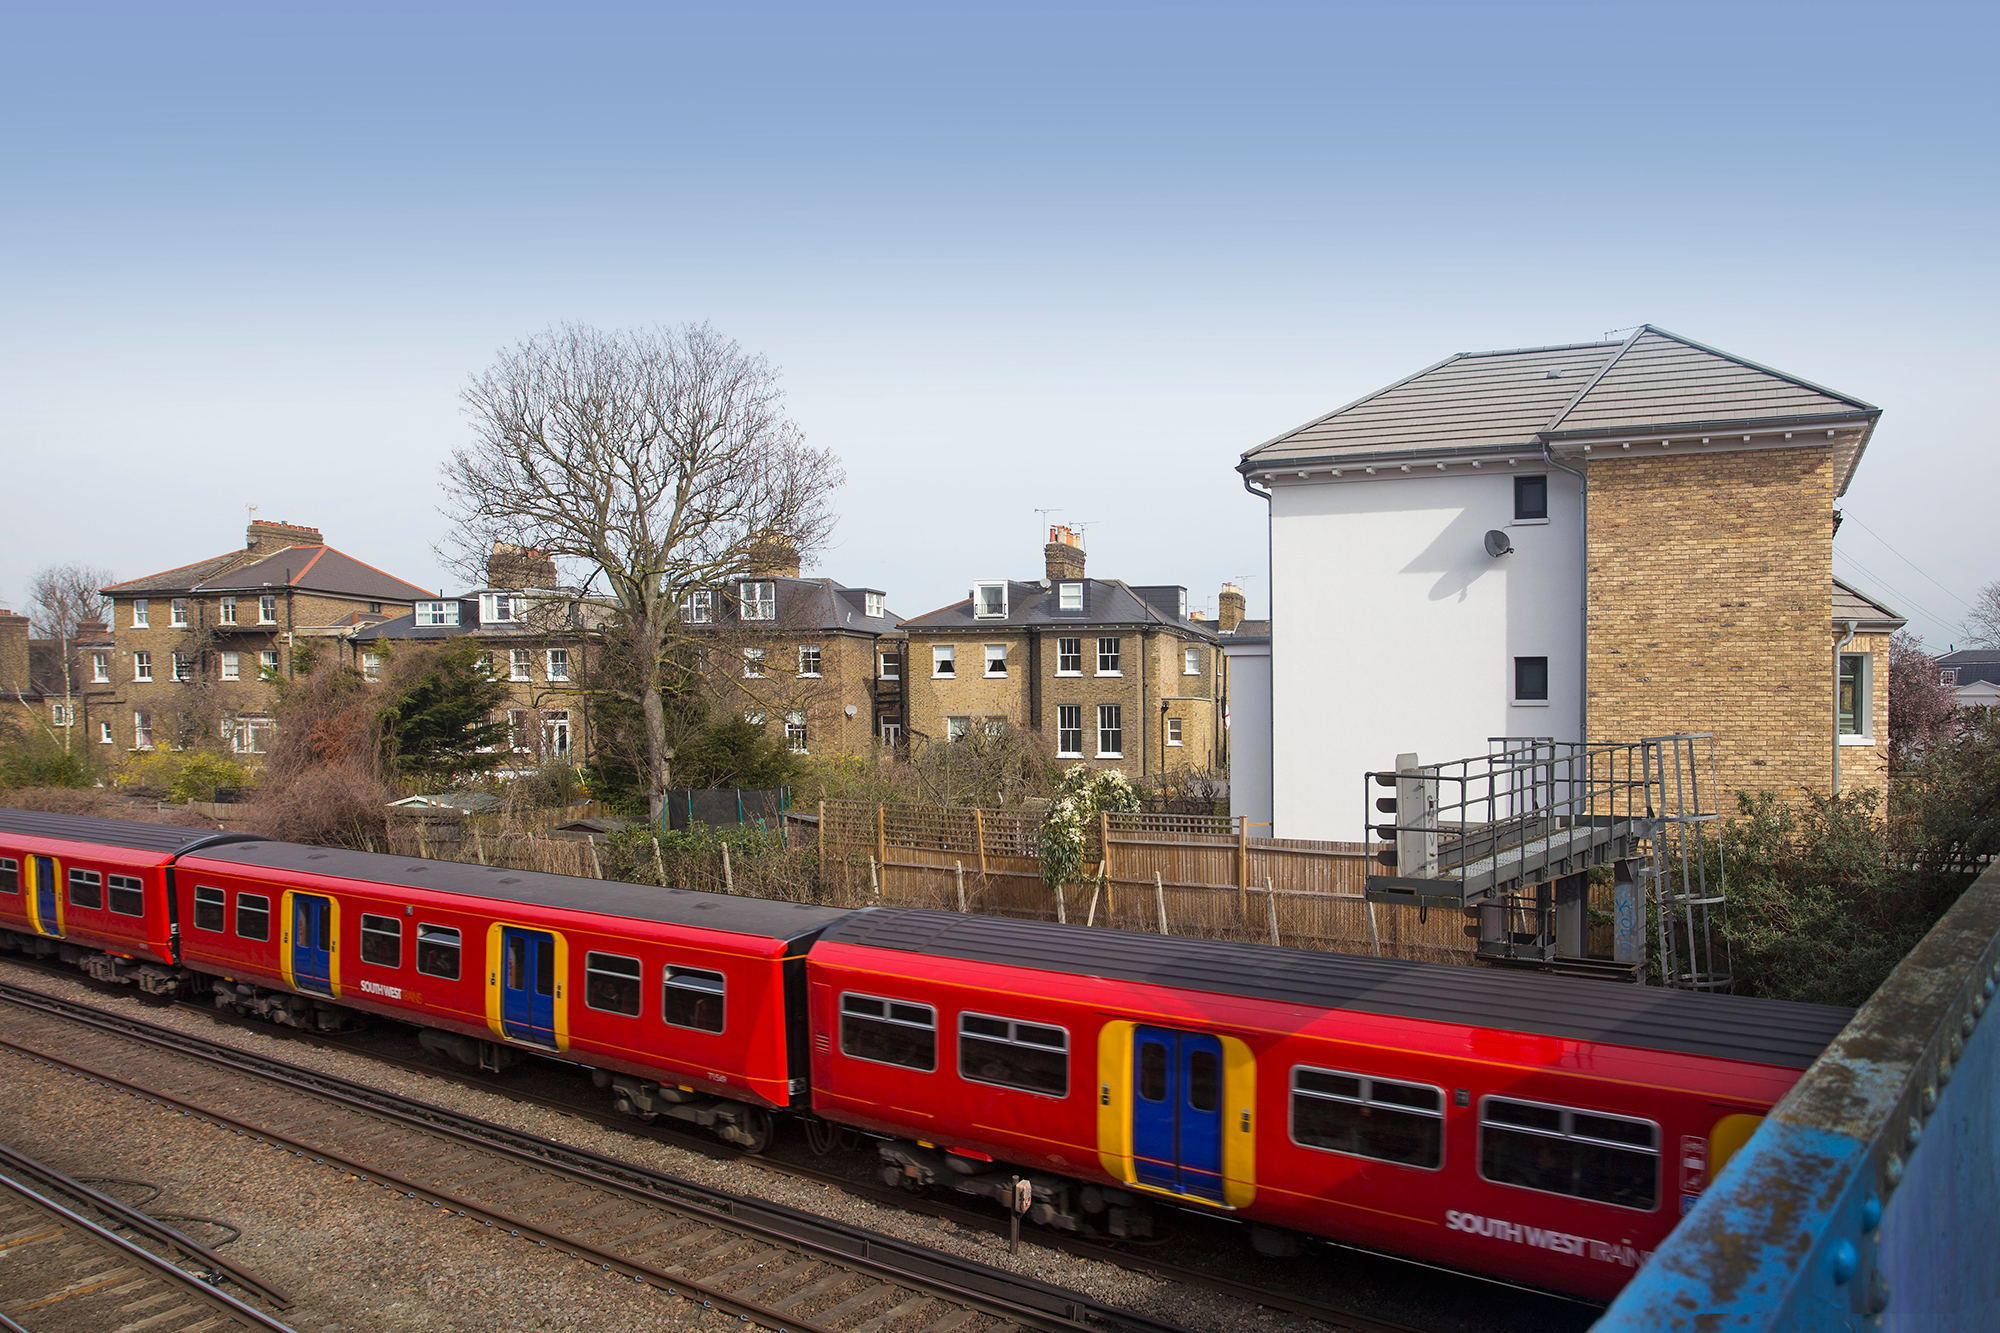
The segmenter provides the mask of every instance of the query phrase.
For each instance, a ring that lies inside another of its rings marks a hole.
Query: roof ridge
[[[1625,342],[1614,351],[1597,372],[1542,429],[1543,433],[1555,430],[1564,419],[1581,403],[1583,399],[1605,376],[1651,326],[1642,323]]]
[[[241,553],[240,549],[167,569],[150,574],[108,585],[98,590],[102,592],[111,591],[137,583],[159,578],[220,560],[226,560]]]

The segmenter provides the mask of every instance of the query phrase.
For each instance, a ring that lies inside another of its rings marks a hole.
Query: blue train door
[[[332,903],[323,897],[295,892],[293,899],[292,955],[294,985],[331,995],[331,937]]]
[[[1222,1047],[1213,1035],[1142,1026],[1135,1030],[1133,1120],[1133,1147],[1136,1172],[1140,1183],[1217,1201],[1222,1201]]]
[[[37,855],[34,859],[35,874],[36,911],[40,932],[48,936],[58,936],[60,923],[56,866],[52,858]]]
[[[555,940],[550,934],[503,927],[502,993],[502,1024],[506,1036],[555,1046]]]

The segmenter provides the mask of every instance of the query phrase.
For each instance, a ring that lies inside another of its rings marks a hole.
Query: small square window
[[[884,595],[876,592],[866,592],[864,596],[864,614],[870,618],[881,618],[884,614]]]
[[[742,583],[740,618],[747,621],[775,621],[775,583],[766,581]]]
[[[981,619],[1005,619],[1008,613],[1007,586],[1005,582],[996,580],[975,582],[972,599],[975,617]]]
[[[1079,582],[1063,582],[1058,585],[1058,609],[1062,611],[1082,611],[1084,607],[1083,583]]]
[[[900,648],[883,648],[878,655],[878,674],[882,680],[900,680],[902,656]]]
[[[984,676],[991,678],[1004,678],[1007,674],[1007,646],[1003,644],[986,644],[984,648]]]
[[[1182,732],[1182,718],[1169,718],[1167,725],[1167,745],[1179,747],[1183,745]]]
[[[1514,518],[1518,521],[1539,521],[1548,519],[1548,480],[1546,475],[1529,475],[1514,477]]]
[[[383,603],[376,601],[370,601],[366,603],[368,614],[382,614],[383,608]]]
[[[932,648],[933,660],[933,677],[955,677],[955,645],[937,645]]]
[[[680,610],[683,621],[692,624],[705,624],[713,622],[713,591],[706,589],[698,589],[689,592],[682,599]]]
[[[947,741],[956,742],[962,740],[970,732],[971,718],[963,716],[947,717]]]
[[[799,649],[799,676],[817,678],[821,675],[821,648],[816,645],[802,645]]]
[[[1546,703],[1549,698],[1549,659],[1545,657],[1515,657],[1514,702],[1519,703]]]

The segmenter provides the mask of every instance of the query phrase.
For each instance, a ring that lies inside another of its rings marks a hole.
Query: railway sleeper
[[[260,1017],[279,1024],[313,1032],[332,1033],[357,1030],[362,1026],[357,1016],[350,1010],[311,997],[290,992],[275,991],[245,983],[216,979],[211,987],[216,1008]]]
[[[662,1084],[629,1075],[598,1069],[591,1071],[594,1085],[611,1090],[615,1110],[648,1122],[664,1117],[690,1122],[709,1130],[723,1141],[753,1154],[761,1152],[768,1146],[776,1127],[770,1111],[733,1100],[713,1097],[688,1088]]]
[[[879,1143],[880,1176],[886,1184],[917,1190],[939,1186],[985,1198],[1010,1208],[1015,1179],[1030,1181],[1033,1199],[1025,1216],[1031,1223],[1080,1234],[1094,1229],[1087,1219],[1100,1218],[1104,1234],[1133,1240],[1154,1235],[1152,1212],[1137,1196],[1120,1189],[951,1153],[906,1140],[890,1140]]]

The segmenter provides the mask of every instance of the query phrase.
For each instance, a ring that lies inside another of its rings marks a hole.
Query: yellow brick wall
[[[1836,470],[1825,446],[1725,454],[1617,457],[1589,462],[1589,728],[1593,740],[1623,740],[1684,730],[1715,733],[1722,810],[1733,813],[1736,790],[1796,793],[1801,786],[1824,792],[1830,783],[1832,735],[1831,536]],[[1877,676],[1886,687],[1886,660]]]
[[[1871,657],[1871,702],[1869,717],[1871,744],[1843,744],[1840,751],[1840,780],[1843,793],[1869,789],[1886,793],[1888,746],[1889,634],[1857,634],[1853,642],[1841,651],[1845,654],[1859,654]],[[1828,671],[1830,678],[1832,669],[1830,653]]]

